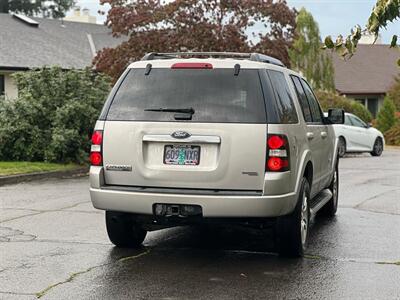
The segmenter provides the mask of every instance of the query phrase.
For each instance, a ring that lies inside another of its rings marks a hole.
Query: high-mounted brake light
[[[269,134],[267,140],[267,146],[266,165],[265,170],[271,172],[282,172],[290,170],[290,158],[289,156],[290,152],[288,140],[286,135],[278,134]]]
[[[176,63],[171,66],[171,69],[213,69],[213,65],[209,63]]]
[[[102,164],[102,147],[103,135],[103,131],[98,130],[94,130],[93,134],[91,139],[92,143],[90,155],[90,161],[91,165],[97,166],[101,166]]]

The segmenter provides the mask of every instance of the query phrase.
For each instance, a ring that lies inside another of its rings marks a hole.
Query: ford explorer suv
[[[325,118],[310,86],[303,77],[287,68],[277,59],[257,53],[189,52],[184,53],[149,53],[141,60],[131,64],[116,83],[107,100],[94,129],[90,157],[90,195],[94,207],[105,211],[107,232],[112,243],[119,247],[137,247],[142,244],[148,231],[174,226],[219,222],[226,223],[256,224],[262,228],[266,224],[273,225],[276,230],[278,253],[288,256],[302,256],[307,244],[310,221],[319,210],[330,217],[336,213],[338,202],[338,170],[337,139],[331,124],[343,124],[344,111],[332,108]]]

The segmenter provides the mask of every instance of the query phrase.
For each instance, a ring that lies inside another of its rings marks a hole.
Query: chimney
[[[83,8],[82,12],[84,16],[89,16],[90,10],[87,8]]]
[[[80,15],[80,6],[76,6],[73,8],[74,14],[74,16],[79,17]]]

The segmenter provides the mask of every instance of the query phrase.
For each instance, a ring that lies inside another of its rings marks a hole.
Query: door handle
[[[307,132],[307,134],[306,135],[309,140],[312,140],[314,137],[314,133],[312,132]]]
[[[321,137],[324,138],[328,137],[327,136],[327,132],[323,131],[321,133]]]

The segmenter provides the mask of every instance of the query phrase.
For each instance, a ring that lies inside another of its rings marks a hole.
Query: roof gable
[[[52,19],[31,18],[39,23],[39,27],[32,27],[12,17],[12,15],[0,13],[0,68],[4,69],[31,68],[35,68],[44,66],[57,65],[63,68],[83,68],[91,65],[93,54],[88,35],[91,36],[96,52],[105,47],[114,47],[119,44],[123,40],[112,37],[110,30],[105,26],[101,25],[85,23],[70,22]]]
[[[400,57],[400,53],[399,49],[391,48],[387,45],[365,45],[359,44],[357,50],[351,59],[345,61],[335,54],[333,56],[333,60],[335,72],[335,84],[338,91],[343,94],[385,94],[394,83],[394,78],[400,74],[400,69],[397,65],[397,61]]]

